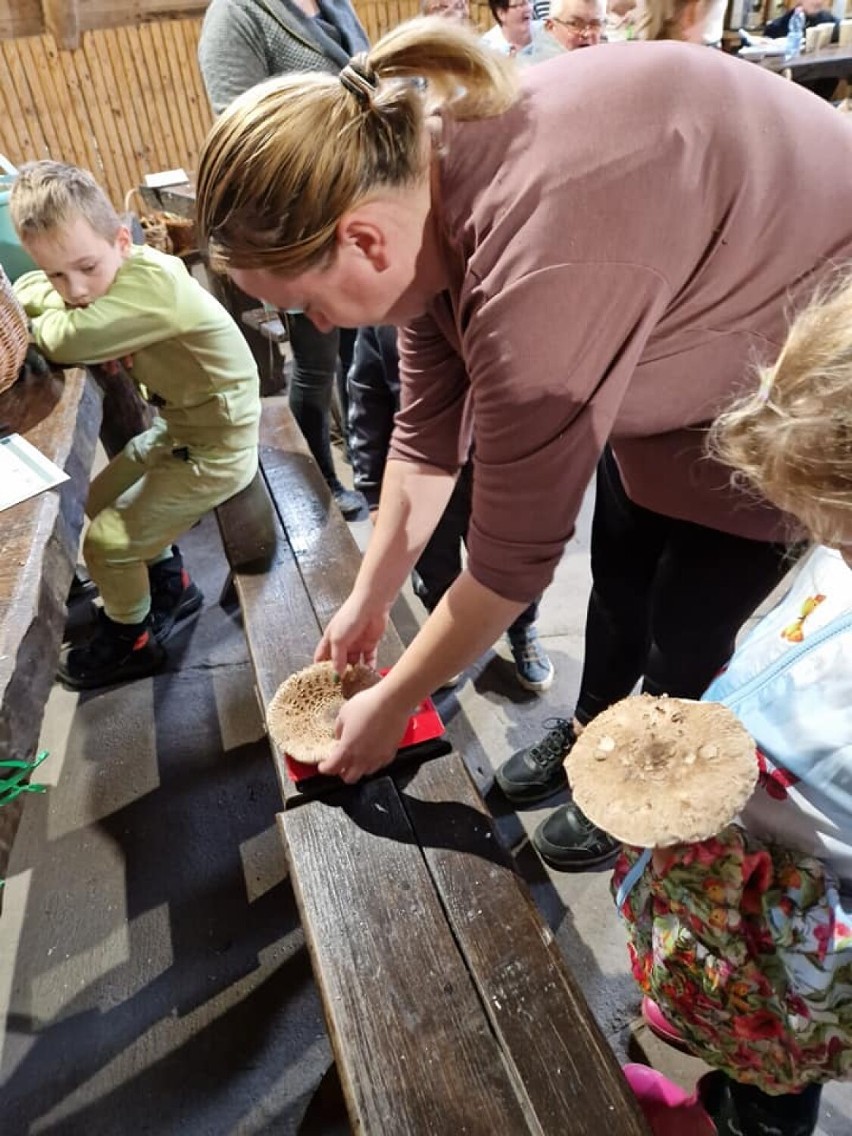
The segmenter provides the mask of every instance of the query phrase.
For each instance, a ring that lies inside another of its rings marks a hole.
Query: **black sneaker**
[[[153,637],[150,618],[133,625],[115,623],[100,609],[95,634],[85,646],[70,648],[63,652],[58,668],[58,679],[72,689],[93,689],[151,675],[161,667],[166,657],[165,649]]]
[[[98,588],[85,569],[79,566],[75,570],[69,590],[67,601],[69,607],[74,604],[86,600],[92,600],[98,593]]]
[[[496,771],[495,779],[505,796],[511,801],[518,804],[531,803],[544,799],[564,787],[567,782],[563,764],[575,741],[574,729],[571,721],[559,717],[545,720],[545,726],[552,725],[545,737],[539,742],[516,752]]]
[[[153,634],[158,643],[163,643],[174,630],[175,624],[197,611],[203,604],[203,593],[191,580],[183,565],[181,553],[175,544],[170,558],[149,567],[148,571],[151,594],[151,622]]]
[[[621,847],[621,843],[591,822],[573,802],[555,810],[535,831],[532,837],[532,843],[545,863],[559,870],[579,869],[603,863],[616,855]]]

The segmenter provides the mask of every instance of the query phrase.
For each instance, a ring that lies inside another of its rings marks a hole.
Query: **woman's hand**
[[[412,707],[399,704],[399,700],[389,696],[385,680],[345,702],[337,718],[336,733],[338,740],[330,757],[319,764],[318,771],[322,774],[339,776],[346,783],[353,784],[361,778],[382,768],[393,760],[406,728]]]
[[[388,610],[381,606],[369,605],[353,592],[329,623],[316,649],[314,657],[315,662],[330,660],[338,673],[342,674],[348,664],[362,662],[369,666],[375,667],[378,644],[387,626]]]

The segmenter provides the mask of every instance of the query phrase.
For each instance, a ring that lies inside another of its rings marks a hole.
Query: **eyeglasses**
[[[577,18],[562,19],[551,16],[550,18],[554,23],[558,23],[578,36],[590,36],[602,34],[604,24],[602,20],[590,20],[588,21]]]

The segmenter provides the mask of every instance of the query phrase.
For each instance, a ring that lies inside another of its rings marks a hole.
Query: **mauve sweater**
[[[755,539],[785,539],[788,518],[729,487],[729,472],[702,455],[705,424],[754,378],[753,363],[772,361],[783,341],[790,315],[829,270],[852,255],[852,127],[844,116],[802,88],[752,64],[694,44],[635,42],[573,52],[524,73],[522,99],[502,117],[444,126],[436,209],[455,273],[452,287],[400,335],[402,402],[390,456],[455,470],[475,438],[475,484],[468,567],[479,582],[508,599],[528,602],[547,586],[573,528],[584,491],[606,439],[611,439],[630,499],[649,509]]]

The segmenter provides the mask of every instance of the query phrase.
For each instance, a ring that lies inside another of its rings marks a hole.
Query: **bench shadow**
[[[79,699],[62,777],[84,778],[84,823],[48,823],[48,800],[35,801],[28,814],[31,882],[15,964],[13,1008],[31,996],[43,1014],[12,1010],[7,1017],[2,1130],[5,1136],[21,1136],[35,1130],[55,1135],[120,1131],[131,1116],[134,1131],[197,1131],[195,1118],[207,1115],[210,1133],[234,1132],[261,1101],[281,1121],[275,1131],[295,1133],[305,1102],[282,1074],[315,1049],[311,1077],[295,1076],[314,1085],[329,1061],[329,1049],[292,891],[281,865],[263,866],[265,844],[247,852],[272,825],[281,800],[264,738],[225,749],[214,704],[213,672],[197,668]],[[92,849],[107,857],[101,882]],[[71,814],[78,817],[74,788],[66,784]],[[253,705],[253,692],[247,682],[244,698]],[[155,730],[154,740],[138,731]]]

